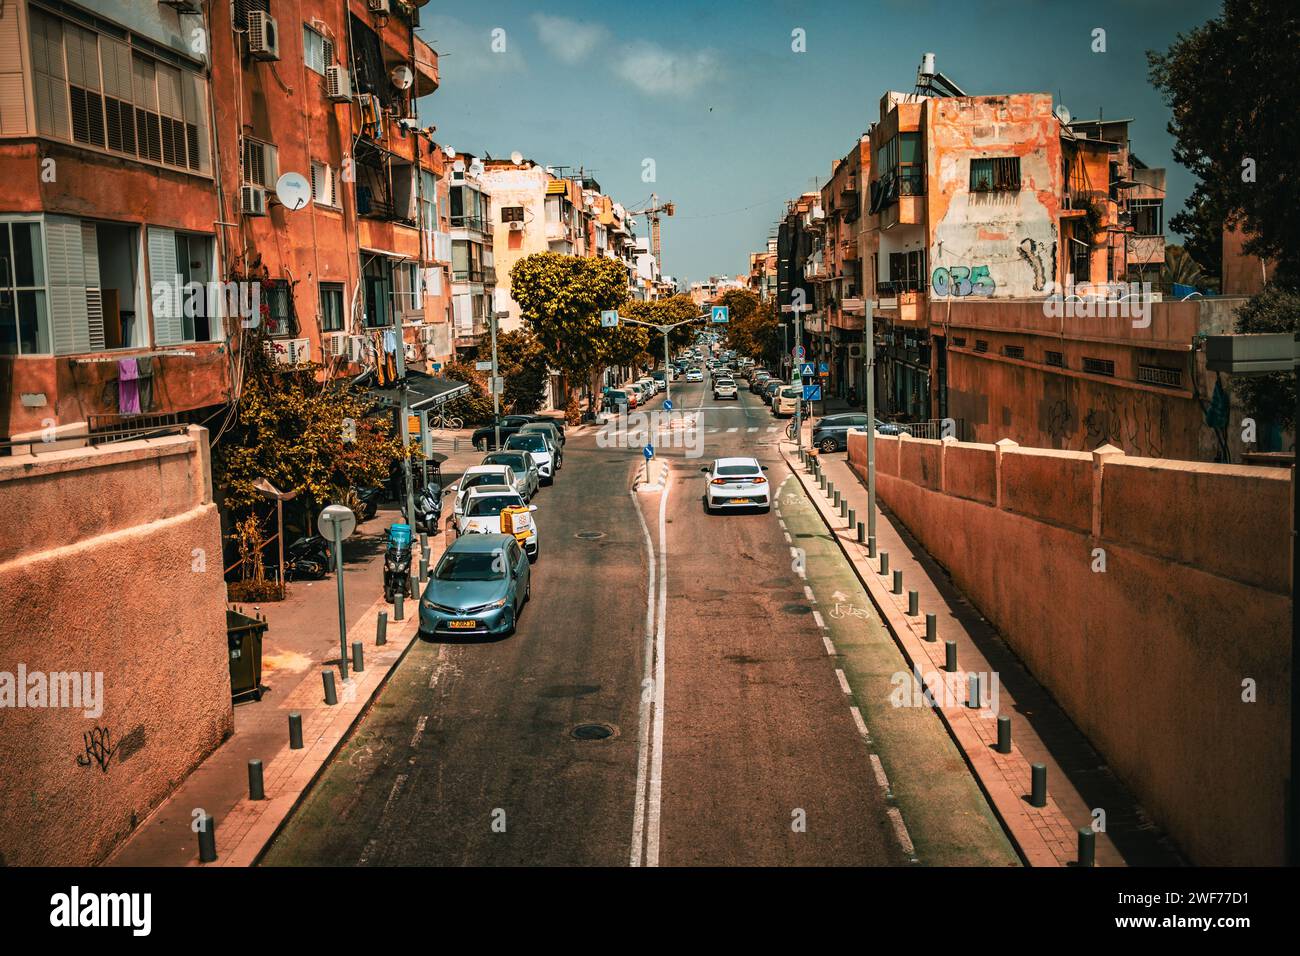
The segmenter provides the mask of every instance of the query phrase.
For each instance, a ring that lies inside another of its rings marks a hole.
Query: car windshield
[[[467,476],[462,480],[462,488],[469,488],[484,484],[499,484],[505,481],[504,475],[498,472],[483,472]]]
[[[474,517],[497,516],[504,508],[522,505],[517,495],[491,495],[472,499],[469,503],[467,511],[468,516]]]
[[[800,397],[800,389],[793,387],[787,387],[780,390],[781,397],[786,398],[796,398]]]
[[[498,453],[489,456],[485,459],[484,464],[493,464],[504,465],[518,471],[526,469],[527,464],[522,453],[511,454],[503,453]]]
[[[733,465],[717,466],[716,473],[720,476],[734,477],[735,476],[752,476],[759,473],[753,465],[743,464],[741,465]]]
[[[535,452],[543,452],[547,451],[546,441],[544,436],[538,433],[518,433],[507,440],[507,447]]]
[[[501,552],[453,552],[446,553],[434,571],[434,578],[443,581],[490,581],[504,578],[505,561]]]

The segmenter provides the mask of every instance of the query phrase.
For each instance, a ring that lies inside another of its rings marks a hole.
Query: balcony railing
[[[450,217],[450,223],[452,228],[457,228],[470,229],[482,232],[487,232],[491,228],[489,223],[483,218],[479,216],[458,216],[454,215]]]
[[[463,282],[495,284],[497,280],[496,272],[493,266],[475,268],[457,269],[452,269],[452,282]]]

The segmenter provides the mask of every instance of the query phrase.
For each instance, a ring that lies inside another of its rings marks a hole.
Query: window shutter
[[[72,354],[90,351],[91,346],[88,322],[82,223],[77,219],[59,216],[47,216],[45,224],[46,248],[53,348],[55,354]],[[102,337],[102,315],[100,327]]]
[[[154,345],[173,345],[181,343],[184,339],[182,323],[182,287],[184,280],[177,263],[176,238],[174,230],[150,227],[148,231],[148,250],[150,289],[150,298],[154,315]]]
[[[21,41],[17,24],[17,17],[12,15],[0,15],[0,135],[24,135],[30,133],[24,90],[24,81],[21,51]]]
[[[84,280],[86,289],[87,325],[90,350],[101,351],[106,347],[105,341],[104,322],[100,281],[97,230],[94,223],[82,221],[81,226],[81,240]]]
[[[59,21],[32,8],[30,24],[37,129],[40,133],[64,139],[70,139],[66,75],[64,65],[63,32]]]

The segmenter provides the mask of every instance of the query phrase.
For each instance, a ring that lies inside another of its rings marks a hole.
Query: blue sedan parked
[[[506,636],[514,632],[522,606],[529,600],[531,587],[529,561],[513,535],[475,533],[459,536],[444,554],[433,571],[420,600],[419,629],[423,637],[459,635]]]

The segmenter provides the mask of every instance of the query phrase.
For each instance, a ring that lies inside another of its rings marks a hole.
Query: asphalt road
[[[267,852],[264,864],[367,865],[879,865],[905,862],[832,662],[827,657],[788,544],[773,514],[703,515],[701,466],[720,455],[751,454],[769,466],[774,487],[788,474],[774,447],[784,429],[757,397],[742,390],[739,401],[718,407],[704,385],[674,385],[676,409],[697,412],[704,444],[699,457],[660,444],[672,476],[667,492],[630,492],[644,440],[633,434],[616,447],[592,434],[570,438],[558,480],[537,497],[541,547],[529,605],[514,637],[488,643],[416,643],[374,705]],[[606,739],[579,740],[573,730],[594,723],[613,731]]]

